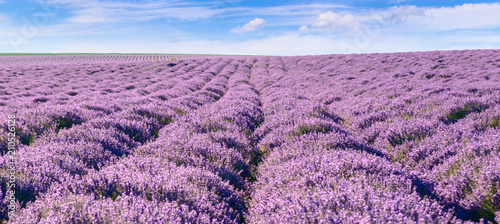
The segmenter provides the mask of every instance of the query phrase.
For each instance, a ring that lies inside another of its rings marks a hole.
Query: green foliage
[[[455,175],[460,168],[461,167],[460,163],[455,163],[455,164],[448,168],[445,173],[445,176],[449,177]]]
[[[404,133],[400,134],[396,134],[388,139],[389,143],[394,147],[398,145],[402,145],[404,142],[409,141],[414,141],[418,142],[422,140],[430,134],[425,131],[414,131],[416,132]]]
[[[163,117],[159,119],[159,121],[162,125],[166,125],[172,122],[172,119],[168,117]]]
[[[500,118],[496,117],[492,119],[491,123],[491,127],[495,128],[499,126],[499,119]]]
[[[207,123],[207,124],[202,125],[201,129],[201,133],[207,133],[212,132],[225,131],[225,128],[224,127],[220,127],[211,123]]]
[[[34,142],[35,137],[32,135],[20,135],[20,140],[21,144],[26,145],[28,146]]]
[[[500,205],[497,204],[493,202],[493,195],[497,193],[498,189],[496,185],[492,184],[492,189],[488,195],[484,198],[483,199],[478,212],[477,212],[479,217],[492,221],[495,219],[495,212],[500,210]]]
[[[476,112],[480,112],[490,107],[474,102],[470,102],[465,105],[465,106],[452,109],[450,113],[448,113],[445,118],[440,119],[446,124],[450,124],[454,123],[463,118],[467,116],[468,114]]]
[[[404,113],[404,114],[401,115],[402,120],[407,121],[412,119],[414,117],[412,115]]]
[[[231,124],[235,124],[235,123],[232,119],[226,118],[221,119],[225,122],[227,122]]]
[[[460,119],[464,118],[467,114],[467,113],[470,109],[469,105],[468,107],[467,105],[466,107],[462,109],[456,110],[453,112],[447,115],[447,119],[451,121],[452,123],[455,122]]]
[[[72,126],[76,124],[80,124],[83,122],[76,120],[74,120],[66,118],[59,118],[55,120],[56,124],[57,124],[56,129],[57,130],[59,130],[63,128],[68,128],[68,129],[72,127]]]
[[[159,134],[159,130],[157,129],[153,129],[152,132],[152,136],[153,134],[154,138],[158,138]]]
[[[168,116],[165,117],[157,115],[157,114],[152,113],[148,111],[142,110],[138,110],[137,113],[138,115],[146,117],[155,119],[159,121],[161,125],[166,125],[172,122],[172,118]]]
[[[325,128],[320,125],[299,125],[298,129],[293,133],[292,134],[292,135],[297,136],[299,136],[307,134],[312,132],[321,133],[326,133],[327,131]]]
[[[172,109],[177,113],[177,114],[182,116],[186,114],[187,113],[182,110],[177,108]]]
[[[400,150],[397,152],[397,156],[396,158],[399,163],[402,163],[403,160],[406,159],[406,154],[409,152],[405,150]]]

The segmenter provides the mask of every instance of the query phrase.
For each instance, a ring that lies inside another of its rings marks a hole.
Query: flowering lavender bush
[[[312,223],[365,222],[439,222],[444,223],[451,220],[451,213],[447,211],[435,201],[420,197],[416,191],[410,179],[405,178],[402,170],[388,161],[367,153],[361,153],[354,150],[329,150],[316,146],[310,146],[305,142],[299,140],[299,144],[290,144],[284,147],[275,149],[261,166],[255,193],[252,197],[250,216],[252,223],[270,222],[275,223]]]
[[[0,115],[16,114],[15,137],[10,136],[7,122],[0,124],[0,222],[5,223],[500,223],[500,50],[479,50],[475,51],[445,51],[381,54],[273,57],[227,56],[151,55],[0,56]],[[13,217],[9,215],[9,190],[16,191],[14,203],[18,208]],[[9,153],[8,141],[11,137],[16,141],[15,154]],[[15,185],[10,185],[13,176],[8,172],[15,158]]]
[[[143,222],[174,222],[178,223],[195,222],[215,222],[238,223],[240,219],[241,201],[238,192],[234,191],[229,184],[224,182],[209,172],[200,169],[185,167],[179,167],[174,164],[165,163],[161,159],[148,157],[129,157],[98,172],[91,173],[83,179],[63,184],[55,184],[48,192],[44,194],[34,203],[30,203],[15,222]]]

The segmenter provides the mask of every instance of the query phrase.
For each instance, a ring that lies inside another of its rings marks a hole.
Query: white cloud
[[[112,4],[99,4],[79,9],[75,11],[76,15],[68,20],[69,22],[80,23],[97,23],[104,22],[108,23],[125,22],[140,22],[163,18],[164,19],[174,19],[192,20],[212,17],[215,15],[226,11],[226,9],[211,9],[207,7],[199,6],[178,7],[155,3],[136,4],[126,3],[120,4],[114,3]]]
[[[429,8],[425,9],[424,13],[425,17],[408,17],[406,24],[409,28],[421,31],[444,31],[466,29],[488,29],[500,27],[500,3],[481,3],[477,4],[465,4],[453,7]]]
[[[402,23],[406,22],[407,18],[411,16],[424,16],[424,9],[420,8],[415,7],[417,6],[411,5],[409,6],[407,5],[403,6],[397,6],[389,8],[388,12],[384,15],[384,19],[391,22],[396,23]]]
[[[304,25],[300,27],[299,30],[300,32],[305,33],[309,32],[309,28],[305,25]]]
[[[113,10],[107,10],[103,8],[99,8],[95,7],[97,8],[88,8],[80,10],[76,12],[77,16],[73,17],[68,20],[69,22],[78,23],[97,23],[108,22],[112,22],[112,20],[108,20],[108,16],[107,15],[113,14]],[[112,17],[112,19],[117,19],[117,17]]]
[[[351,14],[347,14],[343,16],[330,11],[320,14],[313,24],[312,22],[311,28],[303,25],[300,29],[301,32],[333,32],[347,34],[351,35],[356,33],[358,29],[363,27],[364,25],[358,22],[357,18]]]
[[[312,15],[316,15],[328,9],[332,9],[341,8],[345,9],[349,7],[343,5],[329,4],[310,4],[308,5],[287,5],[283,6],[261,7],[256,7],[252,8],[248,7],[243,7],[237,8],[231,16],[253,16],[257,15],[272,16],[289,16]]]
[[[141,2],[136,1],[120,2],[106,0],[100,2],[96,0],[88,0],[89,2],[82,0],[38,0],[47,3],[58,4],[65,4],[74,9],[75,16],[69,19],[70,22],[84,23],[149,21],[155,19],[164,18],[169,19],[174,18],[178,19],[191,20],[219,17],[220,18],[238,18],[250,16],[269,16],[286,17],[293,22],[299,16],[308,16],[317,14],[326,9],[343,8],[348,8],[342,5],[328,4],[293,5],[266,7],[242,7],[237,4],[232,4],[226,1],[205,3],[191,2],[180,1],[162,2],[153,1]]]
[[[266,22],[264,19],[257,18],[242,26],[239,26],[231,30],[231,33],[243,33],[255,31],[259,30],[263,28]]]

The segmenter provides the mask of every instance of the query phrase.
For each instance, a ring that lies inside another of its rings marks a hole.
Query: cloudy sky
[[[216,1],[190,0],[52,0],[0,0],[0,52],[5,53],[162,53],[258,55],[297,55],[393,52],[468,49],[500,49],[500,1],[464,1],[454,0],[432,1],[396,0],[379,1],[371,0],[337,1],[304,1],[290,0],[264,1],[220,0]]]

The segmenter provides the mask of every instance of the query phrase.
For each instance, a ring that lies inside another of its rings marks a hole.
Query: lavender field
[[[0,56],[0,115],[2,119],[0,134],[1,223],[500,223],[500,49],[406,53],[272,57],[243,56],[107,55],[31,56]],[[8,146],[9,133],[15,133],[16,148]],[[15,132],[11,127],[7,120],[15,120]]]

